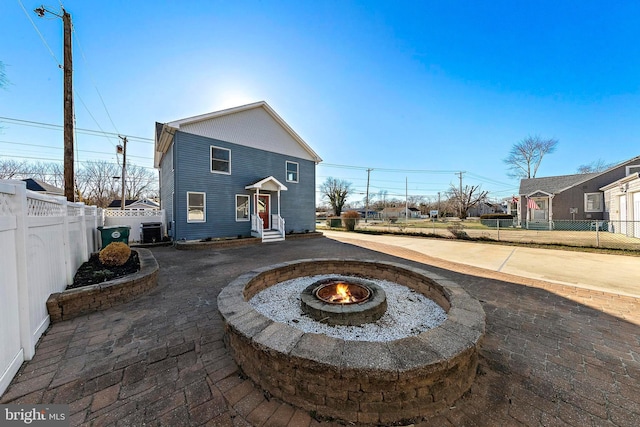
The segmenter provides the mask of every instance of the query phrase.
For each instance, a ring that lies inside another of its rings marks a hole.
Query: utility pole
[[[408,177],[405,177],[405,222],[409,223],[408,222],[409,217],[408,214]]]
[[[365,223],[369,222],[368,221],[369,203],[369,189],[370,177],[370,173],[373,169],[368,168],[367,171],[367,181],[366,198],[365,217]]]
[[[463,202],[462,197],[462,177],[465,172],[461,171],[457,173],[459,176],[459,218],[463,219],[462,218],[462,211],[463,207],[462,206]]]
[[[438,192],[438,213],[437,217],[438,219],[441,215],[441,192]]]
[[[63,19],[63,43],[64,47],[63,70],[63,87],[64,131],[64,190],[66,199],[71,202],[75,201],[74,160],[74,116],[72,80],[73,73],[72,56],[72,30],[71,15],[62,7],[62,16],[41,6],[33,11],[40,17],[44,17],[46,12]]]
[[[64,184],[65,196],[69,202],[75,201],[74,180],[74,127],[73,118],[74,114],[72,82],[72,46],[71,15],[62,8],[63,15],[64,39],[64,63],[63,67],[64,81],[64,176]]]
[[[125,136],[126,137],[119,136],[120,140],[121,138],[123,142],[123,148],[122,152],[123,156],[121,184],[122,185],[121,198],[121,210],[124,210],[125,206],[125,191],[126,187],[125,183],[126,171],[126,151],[127,137]]]

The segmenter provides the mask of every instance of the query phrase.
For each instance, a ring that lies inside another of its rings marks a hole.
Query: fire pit
[[[452,406],[472,385],[477,369],[479,345],[485,330],[485,316],[481,305],[456,283],[428,271],[387,262],[336,259],[315,259],[289,262],[258,269],[241,275],[222,290],[218,297],[218,307],[225,323],[225,343],[242,371],[260,387],[271,395],[301,409],[352,423],[383,424],[408,423]],[[356,282],[369,290],[369,299],[348,304],[331,304],[312,295],[315,289],[324,287],[317,281],[309,292],[317,302],[342,309],[359,307],[368,304],[381,294],[368,284],[368,280],[382,280],[405,286],[437,303],[447,314],[445,321],[434,328],[404,338],[381,342],[353,340],[333,337],[326,334],[305,332],[294,326],[273,320],[256,311],[248,301],[262,291],[279,283],[298,278],[321,276],[356,278]]]
[[[315,297],[329,304],[354,304],[363,302],[369,299],[371,292],[366,286],[354,283],[345,282],[339,279],[329,279],[319,283],[313,284],[314,289],[313,293]]]
[[[348,281],[338,276],[318,281],[308,286],[301,294],[301,307],[303,312],[319,322],[335,325],[360,325],[366,323],[374,322],[385,314],[387,307],[386,294],[379,286],[370,281],[350,278]]]

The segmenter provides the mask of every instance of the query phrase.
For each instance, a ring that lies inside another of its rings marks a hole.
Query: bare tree
[[[6,76],[4,63],[1,60],[0,63],[0,88],[2,88],[6,86],[8,81],[7,80]]]
[[[602,172],[616,165],[615,164],[605,163],[603,159],[599,159],[588,164],[582,165],[578,167],[577,172],[579,174],[595,173]]]
[[[112,200],[120,197],[120,183],[113,177],[119,177],[120,173],[120,169],[116,164],[104,161],[91,161],[86,163],[82,169],[76,174],[76,187],[81,195],[81,200],[88,204],[95,205],[99,207],[107,207]]]
[[[25,161],[19,162],[9,159],[0,159],[0,179],[21,179],[26,168],[27,164]]]
[[[407,201],[409,207],[419,207],[419,205],[424,204],[425,200],[425,197],[420,195],[410,195],[412,196],[408,196]]]
[[[323,199],[328,200],[336,216],[339,216],[346,202],[347,197],[352,190],[351,187],[351,183],[344,180],[328,177],[321,186],[320,189]]]
[[[59,163],[51,162],[47,163],[41,162],[36,162],[34,163],[30,163],[25,166],[25,174],[24,178],[30,177],[54,186],[60,188],[64,187],[64,181],[63,166]]]
[[[507,158],[503,160],[509,167],[509,171],[508,176],[515,178],[535,178],[537,171],[544,156],[554,152],[557,147],[558,141],[555,139],[544,139],[538,136],[530,136],[514,144]]]
[[[126,199],[137,199],[145,197],[152,197],[152,195],[157,193],[156,185],[157,183],[157,176],[153,171],[138,165],[131,164],[127,167],[126,174]]]
[[[452,184],[448,192],[450,201],[452,201],[457,204],[460,219],[465,219],[467,216],[467,211],[472,207],[486,199],[488,192],[486,191],[480,191],[480,186],[470,186],[466,185],[462,188],[462,192],[460,192],[460,188]]]

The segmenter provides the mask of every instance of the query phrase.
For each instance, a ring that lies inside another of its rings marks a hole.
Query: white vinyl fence
[[[130,226],[129,242],[141,242],[142,238],[141,233],[143,223],[161,223],[161,236],[166,235],[166,223],[164,210],[150,209],[126,209],[122,210],[112,209],[102,209],[104,220],[104,226]]]
[[[98,250],[99,238],[97,228],[102,223],[102,217],[96,207],[86,206],[82,203],[70,203],[63,197],[48,196],[26,190],[26,182],[0,179],[0,395],[4,392],[24,360],[29,360],[34,356],[36,343],[49,324],[46,302],[50,294],[64,290],[72,282],[74,273],[81,264],[86,261],[91,253]]]

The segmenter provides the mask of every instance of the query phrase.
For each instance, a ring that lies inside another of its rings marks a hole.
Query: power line
[[[57,130],[62,129],[63,126],[54,124],[13,118],[0,116],[0,121],[6,121],[10,123],[26,126],[37,127],[46,129]],[[98,131],[92,129],[80,128],[75,129],[80,133],[102,137],[109,137],[106,135],[117,137],[117,133],[102,131],[104,130]],[[154,139],[150,138],[135,136],[128,136],[127,136],[129,140],[133,139],[143,143],[154,144]]]
[[[62,65],[46,41],[46,40],[42,34],[39,30],[26,9],[23,4],[21,0],[18,0],[18,4],[19,3],[28,19],[39,36],[41,40],[45,46],[48,50],[50,54],[53,58],[59,68],[62,68]]]
[[[46,161],[58,162],[62,162],[62,159],[50,158],[41,157],[21,156],[14,156],[0,155],[0,159],[4,158],[17,159],[41,160]],[[76,159],[75,163],[86,164],[90,164],[95,162],[95,160],[85,160],[81,161]],[[153,167],[130,164],[128,166],[136,166],[141,168],[154,170],[155,168]]]
[[[23,143],[16,142],[3,140],[0,140],[0,143],[7,144],[25,146],[43,148],[53,149],[58,150],[62,150],[62,147],[54,147],[43,145]],[[89,150],[76,150],[79,152],[87,153],[100,154],[110,155],[113,153],[95,151]],[[146,159],[149,160],[149,158],[144,156],[128,155],[128,157],[134,157],[142,159]]]
[[[76,37],[75,38],[76,43],[80,51],[81,56],[87,67],[89,76],[99,97],[105,111],[116,133],[120,133],[113,120],[109,111],[99,90],[91,72],[89,65],[82,48],[79,39],[78,34],[74,26],[73,31]]]
[[[376,167],[375,170],[384,172],[405,173],[415,173],[438,174],[447,174],[456,173],[456,170],[432,170],[410,169],[398,169],[380,168]],[[365,172],[370,167],[365,167],[349,165],[344,165],[324,163],[321,163],[317,166],[327,167],[331,167],[348,169],[365,170]]]

